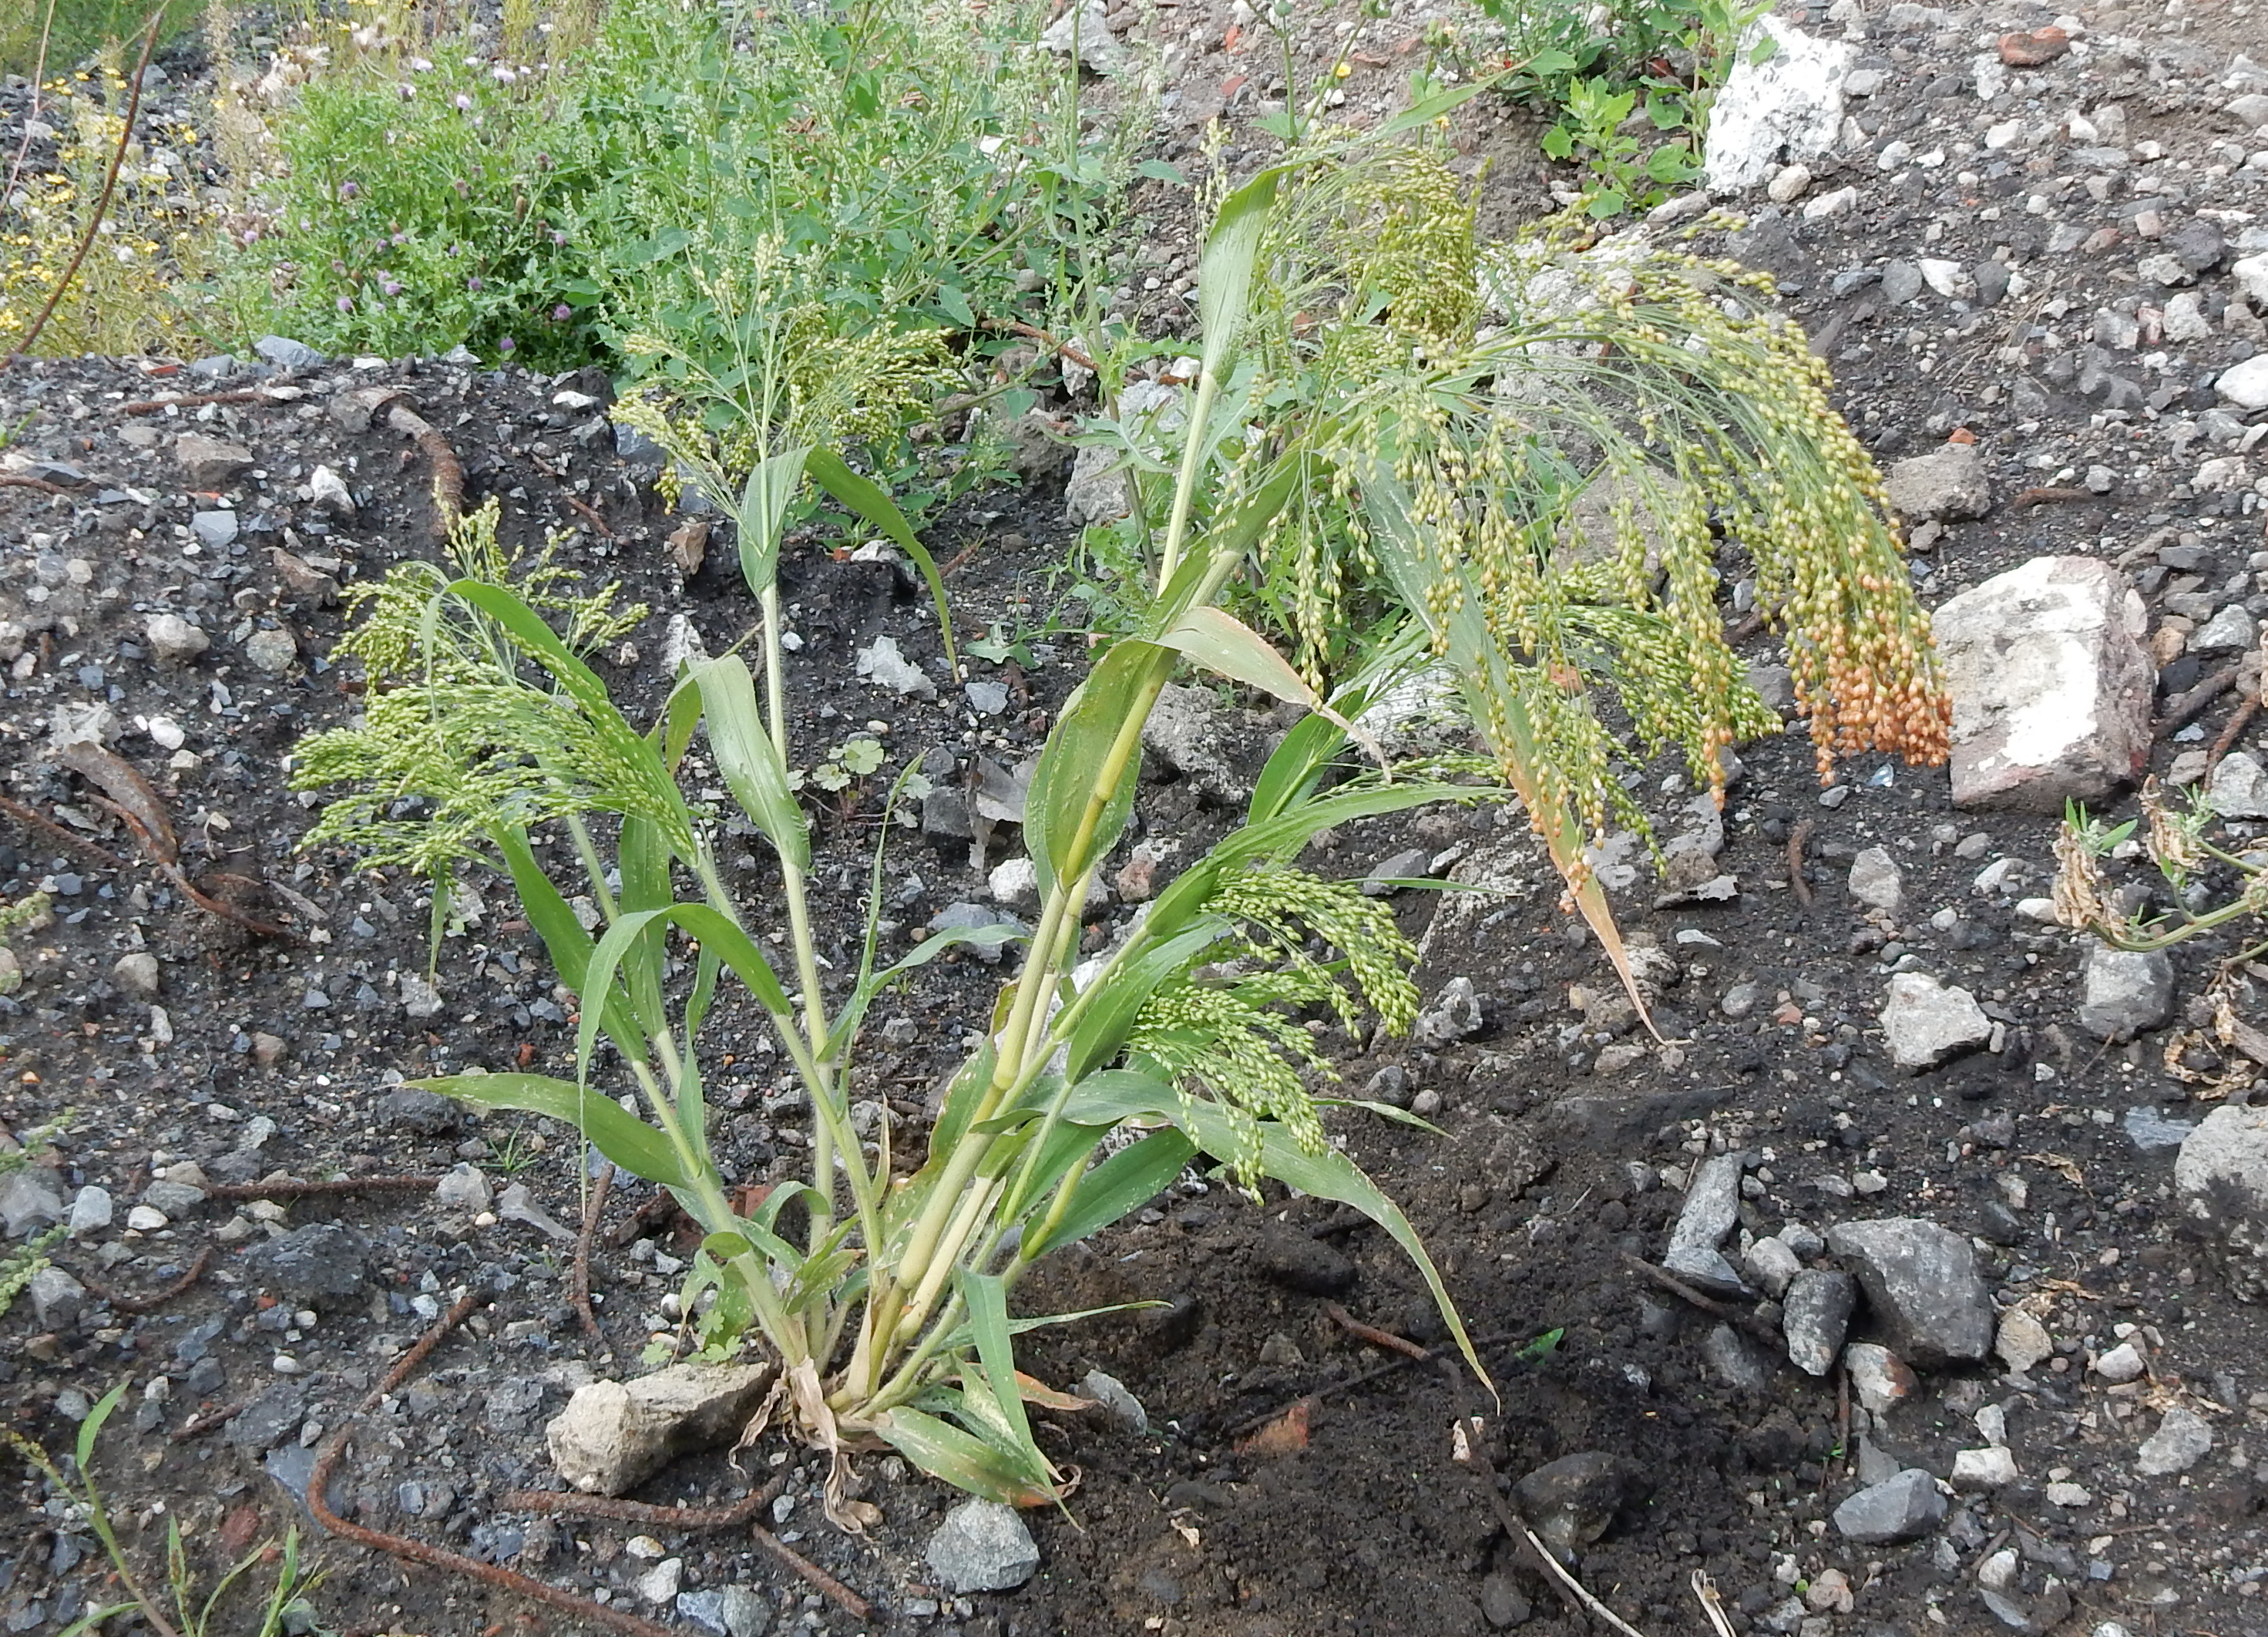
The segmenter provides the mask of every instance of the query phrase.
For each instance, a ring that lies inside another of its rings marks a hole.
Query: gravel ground
[[[593,1258],[615,1357],[590,1346],[564,1296],[584,1191],[571,1133],[519,1117],[474,1120],[399,1083],[444,1067],[560,1062],[572,1051],[561,995],[506,896],[464,898],[427,982],[428,906],[416,884],[299,850],[307,803],[284,787],[301,734],[345,719],[359,688],[328,656],[342,587],[436,548],[426,457],[380,424],[357,427],[357,392],[399,387],[463,461],[468,494],[500,497],[509,535],[569,531],[562,560],[612,579],[656,611],[607,664],[610,682],[650,705],[687,626],[712,646],[750,618],[728,549],[688,576],[649,468],[615,448],[605,383],[272,350],[258,365],[77,360],[0,375],[0,898],[48,893],[53,919],[8,939],[23,985],[0,1003],[1,1119],[17,1132],[75,1111],[50,1166],[0,1183],[0,1228],[72,1224],[52,1276],[0,1323],[0,1387],[11,1427],[58,1449],[116,1382],[135,1383],[97,1466],[129,1537],[154,1549],[163,1515],[217,1560],[297,1520],[315,1450],[401,1349],[476,1284],[495,1300],[370,1417],[332,1500],[345,1514],[690,1629],[1102,1633],[1575,1630],[1579,1625],[1448,1454],[1449,1390],[1422,1368],[1355,1383],[1380,1358],[1325,1312],[1326,1298],[1424,1341],[1438,1336],[1391,1244],[1314,1203],[1177,1190],[1030,1292],[1040,1307],[1162,1301],[1161,1311],[1049,1335],[1030,1368],[1059,1384],[1106,1370],[1147,1407],[1147,1426],[1044,1417],[1043,1440],[1086,1471],[1068,1515],[1032,1516],[1039,1567],[1019,1590],[956,1597],[930,1553],[954,1499],[880,1460],[865,1469],[887,1521],[866,1542],[816,1517],[818,1468],[786,1448],[771,1527],[874,1605],[858,1621],[739,1536],[547,1519],[501,1498],[555,1486],[542,1428],[579,1383],[628,1364],[654,1330],[689,1247],[646,1190],[610,1197]],[[2198,940],[2162,966],[2107,964],[2041,917],[2058,800],[2050,809],[1956,807],[1947,772],[1859,762],[1822,792],[1800,733],[1743,746],[1711,896],[1666,899],[1625,842],[1605,862],[1668,1045],[1646,1036],[1591,945],[1557,911],[1518,828],[1440,815],[1348,830],[1318,852],[1322,867],[1361,875],[1416,850],[1427,867],[1506,890],[1395,900],[1426,952],[1422,1043],[1336,1042],[1351,1081],[1431,1117],[1447,1139],[1341,1120],[1351,1147],[1405,1201],[1505,1387],[1481,1446],[1583,1582],[1648,1633],[1703,1628],[1690,1579],[1705,1571],[1736,1630],[2267,1632],[2268,1374],[2259,1301],[2267,1169],[2242,1033],[2216,1027],[2214,994],[2248,1028],[2267,970],[2221,964],[2242,939]],[[2168,784],[2211,785],[2241,844],[2268,814],[2244,810],[2257,717],[2222,738],[2239,697],[2176,724],[2176,701],[2251,651],[2268,610],[2268,59],[2258,7],[2104,11],[1837,5],[1810,33],[1849,45],[1833,146],[1731,199],[1747,226],[1711,243],[1777,276],[1914,525],[1914,576],[1936,607],[2043,557],[2102,564],[2139,601],[2137,748]],[[792,554],[806,743],[874,726],[894,758],[926,756],[943,796],[892,856],[894,937],[958,904],[997,914],[962,793],[1031,754],[1074,676],[1070,648],[977,667],[989,686],[951,700],[932,621],[889,562]],[[1042,612],[1042,571],[1061,554],[1061,470],[950,520],[956,616],[971,630]],[[366,1632],[475,1633],[530,1605],[332,1541],[319,1603],[330,1624]],[[0,1621],[56,1631],[99,1597],[100,1552],[35,1478],[11,1467],[21,1524],[0,1524]],[[1153,746],[1140,834],[1152,847],[1199,845],[1226,824],[1238,762],[1280,725],[1259,712],[1210,712],[1186,741]],[[970,962],[932,968],[885,1022],[875,1117],[910,1117],[962,1035],[980,1024],[998,971]],[[1232,17],[1193,7],[1128,32],[1175,51],[1163,150],[1261,109],[1268,73],[1222,50]],[[719,1151],[737,1180],[792,1169],[803,1139],[746,1019],[741,1060],[718,1077]],[[856,880],[873,837],[871,796],[821,824],[833,938],[850,937]],[[1160,227],[1127,308],[1174,322],[1188,236],[1160,198]],[[448,1179],[439,1196],[227,1197],[275,1176]],[[722,1502],[747,1481],[716,1456],[693,1457],[638,1490],[643,1499]],[[904,697],[857,675],[855,657],[888,635],[946,699]],[[1420,24],[1403,13],[1355,68],[1350,103],[1384,97]],[[1718,830],[1664,768],[1638,785],[1668,837]],[[1512,221],[1549,203],[1532,159],[1498,166],[1486,200]],[[179,864],[162,870],[106,801],[157,804]],[[1477,107],[1461,129],[1476,160],[1517,151],[1518,123]],[[1741,1319],[1698,1310],[1622,1259],[1671,1269]],[[250,393],[232,402],[131,414],[166,393]],[[1246,1442],[1312,1394],[1301,1436]],[[1513,1354],[1550,1328],[1559,1347],[1539,1363]]]

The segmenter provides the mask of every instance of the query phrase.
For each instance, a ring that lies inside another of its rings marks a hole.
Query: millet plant
[[[879,993],[959,942],[1009,940],[1005,929],[939,933],[882,966],[879,849],[856,976],[829,992],[814,939],[810,822],[793,790],[777,570],[785,517],[806,481],[926,561],[886,492],[820,444],[773,309],[730,374],[709,373],[685,404],[630,410],[705,495],[729,502],[759,614],[754,653],[691,661],[655,724],[631,726],[580,656],[625,617],[503,559],[483,512],[459,536],[459,571],[396,569],[346,645],[371,674],[367,719],[302,748],[301,786],[352,785],[313,833],[446,879],[468,861],[504,868],[580,1009],[575,1080],[506,1072],[424,1081],[451,1096],[570,1119],[617,1165],[668,1186],[706,1232],[685,1299],[709,1356],[729,1356],[753,1331],[784,1368],[768,1412],[836,1457],[829,1512],[857,1527],[841,1457],[877,1441],[971,1492],[1027,1504],[1060,1493],[1057,1474],[1033,1442],[1012,1348],[1011,1298],[1031,1264],[1145,1203],[1204,1153],[1247,1186],[1268,1177],[1370,1214],[1409,1252],[1464,1346],[1456,1311],[1400,1211],[1326,1139],[1306,1076],[1324,1073],[1301,1014],[1412,1021],[1411,950],[1381,904],[1293,863],[1322,828],[1486,789],[1346,766],[1371,668],[1337,640],[1348,616],[1454,669],[1469,712],[1589,919],[1619,961],[1610,913],[1580,852],[1622,797],[1605,702],[1618,703],[1640,742],[1681,744],[1704,783],[1722,786],[1721,749],[1769,720],[1725,644],[1713,593],[1717,528],[1751,558],[1767,610],[1783,624],[1822,758],[1864,747],[1941,754],[1945,707],[1869,468],[1829,409],[1799,335],[1740,307],[1735,275],[1651,249],[1587,261],[1564,237],[1485,252],[1437,157],[1399,144],[1446,111],[1429,103],[1358,144],[1314,141],[1222,199],[1200,268],[1201,364],[1181,403],[1179,453],[1138,475],[1133,629],[1099,651],[1038,758],[1021,829],[1042,899],[1021,963],[942,1102],[919,1167],[902,1175],[887,1118],[862,1129],[851,1097],[861,1022]],[[1263,771],[1244,824],[1168,886],[1117,947],[1082,966],[1079,937],[1089,884],[1129,822],[1147,716],[1184,661],[1309,709]],[[751,1206],[726,1189],[709,1146],[699,1036],[729,972],[764,1014],[813,1111],[810,1175]],[[686,797],[700,735],[717,778],[777,863],[777,915],[761,925],[718,868],[715,817]],[[620,1104],[592,1081],[606,1042],[637,1094]],[[1224,604],[1232,602],[1298,641],[1297,667]],[[604,924],[594,940],[570,905],[579,884]]]
[[[1043,896],[1020,970],[1001,991],[988,1035],[954,1076],[917,1169],[902,1171],[887,1119],[860,1131],[851,1097],[861,1022],[881,992],[957,943],[1008,941],[1006,928],[942,933],[879,966],[880,853],[856,979],[831,994],[820,970],[812,905],[810,821],[792,791],[777,562],[787,506],[806,478],[903,542],[912,535],[884,493],[827,450],[796,442],[792,380],[760,367],[747,409],[758,439],[728,475],[713,439],[660,416],[648,423],[708,494],[732,496],[744,571],[760,604],[755,653],[692,662],[650,730],[632,726],[579,655],[616,629],[606,593],[569,601],[541,568],[519,571],[494,546],[494,512],[475,512],[458,536],[456,578],[424,564],[394,570],[344,645],[370,673],[366,719],[304,744],[295,778],[306,789],[351,784],[312,834],[438,876],[471,860],[506,869],[562,979],[580,999],[576,1080],[504,1072],[425,1080],[450,1096],[571,1120],[616,1165],[669,1187],[706,1234],[685,1298],[708,1356],[729,1356],[753,1331],[783,1368],[768,1412],[836,1458],[828,1509],[856,1528],[842,1457],[878,1441],[972,1493],[1031,1504],[1059,1493],[1059,1477],[1033,1441],[1012,1354],[1012,1293],[1033,1263],[1144,1205],[1204,1152],[1247,1186],[1268,1176],[1372,1215],[1409,1251],[1463,1346],[1464,1330],[1405,1218],[1326,1137],[1302,1074],[1325,1072],[1299,1014],[1318,1009],[1351,1023],[1365,1001],[1395,1030],[1415,1018],[1410,948],[1383,903],[1292,866],[1310,837],[1327,826],[1476,791],[1370,774],[1325,785],[1347,741],[1328,716],[1287,739],[1262,777],[1246,822],[1157,896],[1138,930],[1092,967],[1080,967],[1081,905],[1130,816],[1148,713],[1183,660],[1320,707],[1305,682],[1217,600],[1298,479],[1304,455],[1197,528],[1193,491],[1232,426],[1192,416],[1143,629],[1105,650],[1062,712],[1033,777],[1022,831]],[[710,1147],[700,1036],[728,972],[763,1012],[813,1112],[810,1180],[775,1189],[755,1208],[726,1187]],[[1204,398],[1231,365],[1276,179],[1266,177],[1225,204],[1204,260]],[[725,882],[714,850],[718,822],[682,792],[697,734],[721,782],[777,861],[780,927],[761,927]],[[620,1105],[592,1080],[605,1041],[637,1094]],[[579,885],[605,922],[594,940],[570,907]],[[783,932],[789,970],[777,972],[758,938]],[[568,844],[544,862],[555,827]]]

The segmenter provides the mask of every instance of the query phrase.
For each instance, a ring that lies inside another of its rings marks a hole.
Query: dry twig
[[[1458,1423],[1463,1434],[1464,1462],[1480,1476],[1483,1491],[1498,1522],[1513,1541],[1524,1544],[1570,1608],[1587,1611],[1624,1637],[1644,1637],[1590,1592],[1545,1547],[1519,1512],[1500,1492],[1498,1476],[1484,1450],[1480,1421],[1470,1412],[1459,1366],[1453,1358],[1441,1360],[1443,1372],[1456,1402]]]
[[[175,1280],[156,1292],[139,1297],[129,1296],[108,1288],[94,1279],[81,1274],[80,1281],[88,1290],[122,1313],[137,1314],[151,1311],[188,1290],[202,1276],[210,1263],[212,1252],[210,1245],[201,1250],[187,1271]]]
[[[283,1197],[335,1197],[370,1193],[431,1191],[438,1187],[438,1179],[406,1176],[384,1176],[313,1181],[283,1178],[247,1184],[214,1184],[205,1190],[210,1197],[225,1199],[254,1199]]]
[[[834,1577],[790,1548],[759,1523],[750,1529],[755,1543],[766,1548],[808,1583],[848,1611],[855,1619],[865,1620],[871,1616],[871,1605]]]
[[[1737,1637],[1723,1608],[1721,1600],[1713,1582],[1705,1570],[1695,1569],[1690,1578],[1690,1585],[1716,1637]]]
[[[1798,822],[1789,832],[1786,846],[1791,885],[1800,903],[1807,907],[1812,903],[1814,895],[1805,874],[1805,850],[1813,829],[1813,821],[1808,818]]]
[[[2238,683],[2242,665],[2232,664],[2206,676],[2189,690],[2169,702],[2166,715],[2153,722],[2154,737],[2163,737],[2185,726],[2229,688]]]
[[[2240,703],[2209,749],[2206,766],[2208,775],[2222,761],[2261,707],[2258,696],[2248,694]]]
[[[1630,1268],[1687,1302],[1739,1328],[1776,1349],[1785,1345],[1783,1338],[1756,1314],[1733,1306],[1705,1294],[1662,1269],[1625,1252],[1620,1257]]]
[[[1324,1303],[1324,1311],[1334,1322],[1359,1339],[1402,1354],[1413,1361],[1425,1360],[1431,1356],[1428,1349],[1406,1338],[1356,1320],[1336,1301]]]
[[[162,412],[166,409],[217,405],[246,404],[281,404],[298,402],[304,394],[297,387],[281,390],[272,386],[266,387],[171,396],[129,402],[117,406],[112,413],[122,416],[142,416]]]
[[[572,1492],[513,1490],[504,1494],[499,1504],[506,1509],[602,1517],[609,1520],[688,1530],[740,1527],[755,1523],[785,1488],[789,1477],[783,1472],[760,1489],[724,1508],[705,1508],[657,1505]]]
[[[38,314],[2,363],[11,364],[26,356],[45,327],[81,268],[106,218],[138,117],[146,71],[166,8],[162,3],[144,24],[140,53],[132,76],[129,97],[119,138],[107,166],[103,186],[73,254]]]
[[[30,489],[51,494],[62,494],[66,492],[63,486],[43,479],[18,474],[0,474],[0,487],[18,487]]]

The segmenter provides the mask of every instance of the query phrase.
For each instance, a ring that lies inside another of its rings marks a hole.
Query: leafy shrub
[[[1586,7],[1547,0],[1475,0],[1500,35],[1503,67],[1495,80],[1505,91],[1560,114],[1541,144],[1549,158],[1579,164],[1589,173],[1585,208],[1598,218],[1649,207],[1697,180],[1709,110],[1755,20],[1771,9],[1764,0],[1616,0]],[[1748,49],[1768,54],[1771,41],[1764,37]]]
[[[1079,139],[1072,78],[1028,45],[1029,5],[964,11],[899,0],[852,0],[753,12],[665,0],[619,0],[588,26],[506,28],[500,41],[463,33],[429,38],[401,19],[353,30],[274,120],[276,172],[261,190],[268,218],[237,279],[245,308],[319,346],[392,354],[442,351],[457,343],[547,369],[604,360],[641,373],[650,364],[627,340],[658,330],[711,377],[732,378],[739,360],[732,302],[753,254],[795,269],[821,332],[800,342],[817,355],[877,330],[973,332],[1055,287],[1067,244],[1100,226],[1098,198],[1114,163],[1105,138]]]
[[[671,1187],[707,1232],[683,1299],[704,1351],[727,1357],[757,1331],[785,1371],[773,1410],[837,1460],[828,1509],[856,1528],[839,1461],[850,1441],[873,1436],[971,1492],[1029,1503],[1057,1493],[1057,1474],[1033,1442],[1012,1357],[1008,1298],[1031,1263],[1139,1207],[1204,1151],[1247,1184],[1268,1176],[1369,1213],[1407,1249],[1463,1339],[1447,1296],[1401,1213],[1327,1140],[1303,1074],[1322,1072],[1299,1014],[1374,1008],[1389,1029],[1407,1029],[1416,1012],[1409,945],[1379,902],[1296,869],[1291,859],[1328,824],[1479,792],[1418,779],[1326,781],[1347,741],[1329,716],[1287,739],[1262,777],[1247,823],[1175,881],[1097,970],[1080,970],[1081,905],[1130,818],[1144,721],[1182,658],[1319,705],[1292,669],[1214,603],[1289,486],[1279,482],[1198,528],[1185,493],[1166,527],[1144,628],[1105,651],[1060,718],[1035,770],[1022,829],[1043,899],[1022,970],[1000,993],[993,1030],[955,1075],[917,1169],[902,1175],[887,1117],[863,1120],[851,1075],[863,1019],[882,992],[957,944],[1009,942],[1009,927],[942,932],[881,964],[880,854],[855,975],[828,987],[812,928],[811,823],[793,788],[777,567],[788,499],[806,475],[902,543],[913,536],[885,494],[829,452],[793,442],[792,417],[757,420],[739,469],[719,465],[720,439],[655,415],[646,423],[705,492],[734,500],[745,572],[762,609],[757,670],[737,655],[690,664],[651,733],[628,723],[578,653],[598,628],[556,633],[493,549],[494,513],[475,513],[458,537],[460,578],[438,587],[431,570],[395,569],[350,644],[372,674],[366,720],[306,742],[294,778],[305,788],[350,784],[312,835],[433,870],[438,903],[460,859],[505,869],[563,981],[580,997],[576,1080],[504,1072],[424,1082],[468,1101],[570,1119],[616,1164]],[[777,1187],[753,1208],[727,1194],[709,1147],[699,1036],[728,970],[763,1014],[802,1085],[812,1116],[810,1182]],[[719,782],[777,859],[789,977],[774,972],[751,906],[737,902],[717,866],[714,816],[687,800],[682,783]],[[1226,209],[1204,269],[1207,382],[1229,364],[1270,182]],[[591,1083],[601,1039],[617,1053],[644,1106],[635,1115]],[[1232,425],[1192,417],[1182,469],[1197,474]],[[594,943],[568,904],[579,888],[606,922]],[[432,804],[415,821],[388,802],[408,794]],[[781,402],[770,373],[751,402]]]

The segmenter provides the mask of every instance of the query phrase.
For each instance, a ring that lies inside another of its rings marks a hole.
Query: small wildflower
[[[459,92],[453,99],[453,106],[460,112],[469,113],[474,106],[472,100],[468,93]]]
[[[467,288],[468,291],[478,292],[483,288],[483,281],[478,275],[468,277],[467,280]]]
[[[342,293],[335,299],[337,311],[343,314],[351,313],[355,308],[352,298]]]
[[[383,294],[389,299],[399,296],[402,292],[403,285],[389,276],[381,277],[380,282],[380,288]]]
[[[507,336],[502,339],[499,343],[499,350],[501,353],[508,355],[514,350],[516,344],[512,337]]]
[[[571,316],[571,309],[568,305],[562,303],[555,306],[552,313],[554,322],[566,322]]]
[[[397,83],[396,91],[401,100],[406,102],[413,100],[416,94],[416,88],[414,84],[406,81]]]
[[[1333,70],[1334,77],[1344,79],[1350,76],[1352,68],[1350,63],[1343,59],[1335,64]]]

